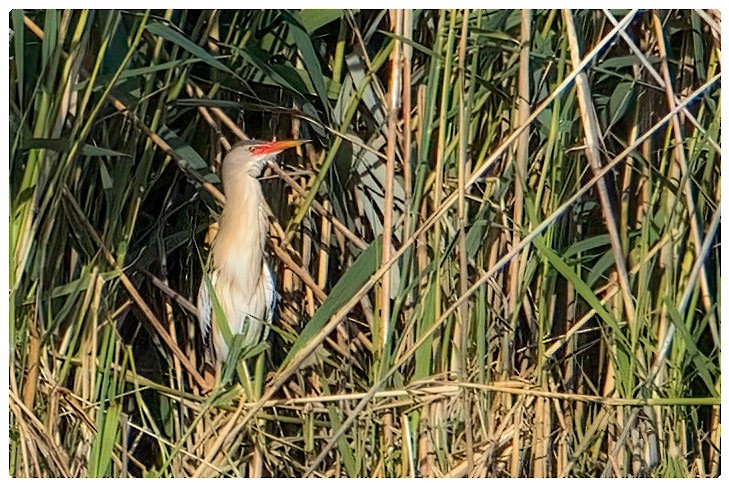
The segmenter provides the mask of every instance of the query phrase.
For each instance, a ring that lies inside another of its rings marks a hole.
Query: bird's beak
[[[284,141],[278,141],[265,143],[257,146],[253,151],[255,154],[260,155],[275,154],[280,152],[286,149],[298,146],[310,141],[311,140],[286,140]]]

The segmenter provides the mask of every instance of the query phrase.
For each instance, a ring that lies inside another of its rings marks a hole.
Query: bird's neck
[[[245,171],[224,174],[224,189],[226,193],[226,203],[222,216],[218,233],[212,249],[214,266],[232,281],[237,283],[243,288],[255,288],[261,273],[268,222],[266,214],[266,203],[263,197],[260,183]]]
[[[230,213],[248,209],[252,212],[258,213],[258,204],[265,203],[260,184],[257,178],[252,177],[246,170],[240,169],[228,171],[223,173],[223,184],[226,197],[226,205],[224,209],[223,216]]]

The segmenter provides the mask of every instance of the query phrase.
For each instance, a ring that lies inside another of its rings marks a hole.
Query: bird
[[[228,356],[229,348],[216,317],[211,291],[215,293],[216,299],[225,316],[231,335],[242,335],[241,343],[244,350],[268,338],[268,326],[273,318],[277,297],[274,274],[265,259],[265,247],[270,209],[264,197],[258,178],[266,165],[283,150],[303,144],[307,140],[266,141],[256,140],[244,140],[234,145],[224,158],[222,166],[222,181],[226,199],[217,234],[211,246],[208,268],[199,287],[197,305],[199,323],[203,340],[211,354],[215,365],[222,365]]]

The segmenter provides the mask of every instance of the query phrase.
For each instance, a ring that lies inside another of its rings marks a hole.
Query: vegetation
[[[345,11],[161,11],[15,10],[10,13],[10,474],[18,477],[103,476],[437,476],[719,476],[720,472],[720,249],[720,20],[718,11]],[[281,297],[271,339],[226,365],[216,387],[208,390],[193,302],[224,198],[218,175],[220,162],[231,144],[245,137],[312,139],[300,152],[285,154],[262,180],[273,213],[269,251]]]

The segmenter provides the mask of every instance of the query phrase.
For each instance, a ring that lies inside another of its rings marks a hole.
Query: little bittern
[[[243,334],[242,346],[246,347],[254,345],[266,338],[268,332],[263,330],[272,319],[276,300],[275,278],[264,258],[265,240],[267,233],[269,208],[263,196],[261,186],[258,179],[265,165],[276,155],[285,149],[299,145],[305,141],[283,141],[273,142],[250,140],[237,143],[224,158],[222,169],[222,179],[226,202],[219,225],[219,229],[211,248],[211,258],[208,272],[201,283],[198,295],[198,317],[204,341],[211,346],[217,364],[224,362],[228,355],[229,349],[217,322],[210,293],[212,288],[223,312],[232,335]]]

